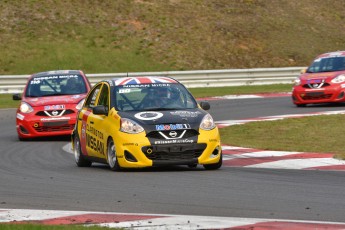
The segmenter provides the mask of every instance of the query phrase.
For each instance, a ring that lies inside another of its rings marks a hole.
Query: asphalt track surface
[[[18,142],[15,127],[15,109],[0,110],[0,152],[1,156],[0,167],[0,209],[32,209],[111,212],[164,214],[257,218],[306,220],[317,221],[345,222],[345,180],[343,171],[296,170],[224,167],[215,171],[207,171],[200,167],[193,169],[182,167],[175,167],[113,172],[103,165],[95,165],[90,168],[77,168],[74,162],[73,155],[65,152],[62,147],[69,143],[69,137],[42,139],[24,142]],[[345,105],[332,105],[310,106],[303,108],[298,108],[292,105],[289,97],[266,98],[211,101],[211,113],[216,121],[234,119],[232,120],[286,114],[300,114],[327,111],[345,110]]]

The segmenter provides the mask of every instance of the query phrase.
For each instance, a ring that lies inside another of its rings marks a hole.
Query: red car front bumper
[[[76,122],[76,117],[77,111],[74,110],[73,112],[67,115],[56,117],[48,117],[38,116],[35,114],[24,114],[17,111],[16,122],[16,127],[19,138],[32,138],[37,137],[52,136],[71,135],[73,129]]]
[[[328,103],[337,102],[344,102],[345,100],[345,88],[341,87],[341,85],[333,85],[335,86],[330,86],[325,88],[317,89],[308,89],[301,86],[296,86],[293,88],[292,97],[293,103],[297,105],[308,104]]]

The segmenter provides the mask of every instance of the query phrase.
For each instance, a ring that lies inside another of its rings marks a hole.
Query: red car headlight
[[[77,104],[76,109],[79,110],[81,109],[84,103],[85,99],[83,99]]]
[[[340,74],[342,75],[339,75],[331,80],[332,83],[341,83],[345,82],[345,74]]]
[[[294,85],[297,86],[301,84],[301,82],[300,78],[296,78],[294,81]]]
[[[22,102],[20,106],[20,112],[25,113],[30,113],[34,111],[33,109],[28,103]]]

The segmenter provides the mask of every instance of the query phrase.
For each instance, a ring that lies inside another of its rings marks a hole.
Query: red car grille
[[[302,100],[317,100],[330,99],[332,96],[332,94],[322,94],[318,95],[305,95],[300,97],[304,99]]]
[[[59,115],[59,116],[72,114],[76,112],[72,111],[74,110],[68,109],[64,111],[62,110],[58,110],[42,111],[38,111],[36,114],[36,116],[46,116],[44,117],[51,116],[55,116]],[[56,112],[56,114],[52,114],[55,112]]]
[[[305,84],[301,87],[309,89],[312,88],[324,88],[330,86],[330,84],[328,83],[323,83],[321,87],[318,86],[321,84],[314,84],[316,85],[309,84]]]
[[[48,124],[50,125],[46,126],[32,127],[38,132],[55,132],[64,131],[73,130],[74,126],[73,124],[66,124],[58,126],[50,126],[53,124]]]

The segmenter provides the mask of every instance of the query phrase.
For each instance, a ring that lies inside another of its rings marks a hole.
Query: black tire
[[[189,164],[188,167],[191,168],[197,168],[198,164],[194,163],[196,164]]]
[[[297,107],[306,107],[306,104],[296,104]]]
[[[29,141],[30,139],[29,138],[25,138],[18,136],[18,140],[21,141]]]
[[[109,138],[107,146],[107,158],[108,164],[111,170],[114,171],[120,171],[121,169],[120,164],[119,166],[116,154],[116,150],[114,142],[112,138]]]
[[[74,148],[73,152],[74,152],[75,161],[78,167],[90,167],[92,164],[92,162],[84,158],[84,156],[83,156],[80,144],[80,140],[78,136],[79,135],[75,135],[74,140]]]
[[[220,158],[219,162],[218,162],[214,164],[206,164],[202,166],[207,170],[215,170],[219,169],[222,165],[222,156],[221,154]]]

